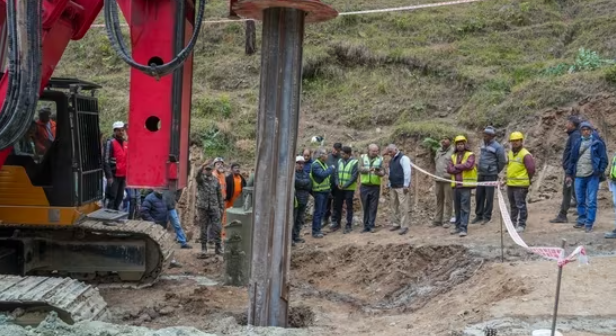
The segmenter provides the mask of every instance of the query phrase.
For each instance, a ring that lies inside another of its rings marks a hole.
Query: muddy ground
[[[385,219],[381,219],[379,230],[373,234],[360,234],[358,226],[352,234],[332,233],[318,241],[305,234],[306,243],[293,249],[291,268],[291,288],[294,323],[311,325],[292,332],[308,335],[460,335],[482,335],[485,325],[496,327],[500,335],[529,335],[533,329],[549,328],[553,306],[557,268],[554,262],[542,260],[516,246],[504,232],[504,262],[501,262],[499,219],[485,226],[472,225],[466,238],[449,235],[445,229],[431,227],[429,218],[413,221],[410,236],[400,236],[387,230]],[[190,326],[205,332],[223,335],[232,334],[242,330],[239,324],[244,324],[248,301],[246,289],[221,285],[224,262],[214,257],[204,261],[195,258],[197,250],[178,250],[175,257],[184,265],[179,269],[169,269],[161,281],[153,287],[139,290],[121,289],[100,289],[111,308],[117,323],[157,329],[175,326]],[[557,200],[548,200],[531,204],[527,231],[522,235],[529,245],[558,246],[563,238],[567,239],[567,251],[581,244],[587,248],[591,258],[590,265],[569,264],[564,268],[559,324],[560,330],[566,335],[584,336],[613,334],[616,329],[616,306],[611,298],[616,297],[613,280],[616,276],[615,257],[610,256],[616,249],[616,241],[605,240],[602,233],[613,229],[614,216],[607,200],[603,198],[595,230],[589,234],[573,229],[571,225],[548,223],[558,205]],[[195,230],[196,226],[189,225],[187,230]]]

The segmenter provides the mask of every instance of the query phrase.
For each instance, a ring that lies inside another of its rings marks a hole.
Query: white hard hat
[[[296,160],[296,163],[300,162],[304,163],[305,161],[304,157],[302,156],[297,156],[295,162]]]
[[[124,128],[125,126],[124,122],[120,121],[117,121],[113,123],[113,130],[120,128]]]

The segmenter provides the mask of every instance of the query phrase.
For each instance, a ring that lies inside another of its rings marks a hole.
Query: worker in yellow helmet
[[[467,145],[467,140],[465,136],[459,135],[454,139],[455,147],[455,151],[448,163],[447,172],[451,174],[452,186],[454,189],[454,205],[456,218],[455,227],[450,234],[457,234],[461,237],[467,236],[467,231],[470,213],[471,191],[476,187],[477,177],[477,170],[475,164],[475,154],[471,152]]]
[[[507,174],[506,175],[507,192],[510,205],[510,213],[512,221],[516,228],[517,232],[522,232],[525,230],[528,213],[526,199],[533,175],[535,174],[535,160],[528,150],[523,145],[523,141],[524,137],[522,133],[518,131],[511,133],[509,140],[511,148],[508,154]]]

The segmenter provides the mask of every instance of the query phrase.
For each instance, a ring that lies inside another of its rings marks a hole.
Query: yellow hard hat
[[[466,137],[462,135],[459,135],[455,137],[454,143],[457,143],[463,141],[463,142],[467,142],[467,141]]]
[[[515,131],[517,132],[512,132],[509,139],[510,141],[523,140],[524,138],[523,134],[521,132]]]

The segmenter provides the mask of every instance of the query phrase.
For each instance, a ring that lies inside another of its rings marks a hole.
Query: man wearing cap
[[[506,185],[507,183],[507,192],[510,205],[510,213],[512,221],[516,228],[517,232],[522,233],[525,229],[528,215],[526,199],[531,181],[535,171],[535,163],[534,159],[528,150],[523,147],[523,134],[520,132],[513,132],[510,136],[510,141],[511,149],[508,153],[507,176]]]
[[[295,175],[295,180],[294,184],[295,190],[295,201],[296,205],[294,208],[294,218],[292,232],[292,244],[300,243],[304,243],[304,240],[300,237],[301,230],[304,224],[305,213],[310,193],[312,189],[312,182],[309,174],[304,169],[305,160],[303,156],[296,156]]]
[[[392,228],[389,230],[393,232],[400,229],[399,234],[403,235],[407,233],[410,220],[410,196],[409,192],[411,183],[411,163],[410,158],[402,153],[395,144],[389,144],[385,150],[385,155],[388,155],[392,158],[389,164],[389,179],[387,187],[390,189],[390,198],[393,203],[391,208],[392,212]]]
[[[332,230],[337,230],[341,225],[343,204],[346,204],[346,225],[343,233],[346,234],[352,232],[353,214],[353,200],[359,175],[358,170],[358,160],[352,158],[352,149],[348,145],[341,148],[341,158],[337,166],[337,169],[333,176],[334,182],[338,189],[338,191],[334,198],[332,221],[337,227],[332,228]]]
[[[436,208],[436,213],[433,222],[433,226],[443,226],[444,228],[448,228],[450,219],[453,213],[453,190],[450,182],[444,182],[439,180],[435,180]],[[447,171],[448,162],[450,161],[455,149],[450,143],[451,139],[447,136],[442,136],[440,143],[440,148],[436,151],[435,158],[435,164],[436,168],[435,172],[436,176],[446,179],[451,179],[451,175]]]
[[[105,153],[103,163],[103,167],[107,181],[107,208],[118,210],[124,198],[124,192],[126,185],[127,155],[127,147],[128,143],[125,138],[125,126],[123,122],[118,121],[113,124],[113,137],[107,141],[105,148]]]
[[[36,123],[35,143],[36,147],[36,151],[38,155],[44,155],[51,145],[55,139],[56,133],[56,122],[51,119],[51,110],[49,107],[45,107],[39,110],[39,117]]]
[[[222,194],[222,189],[217,179],[213,175],[213,167],[209,162],[205,162],[200,169],[196,177],[197,185],[197,200],[196,204],[201,231],[200,237],[201,247],[201,253],[198,258],[202,259],[206,257],[208,237],[214,241],[215,245],[215,254],[222,255],[222,239],[221,235],[222,227],[221,219],[224,211],[224,202]]]
[[[456,218],[455,227],[450,234],[457,234],[461,237],[467,236],[467,231],[470,214],[470,206],[471,190],[476,187],[477,177],[477,169],[475,166],[475,155],[470,150],[467,145],[467,140],[465,136],[460,135],[455,138],[454,142],[456,147],[453,155],[448,163],[447,172],[451,174],[452,186],[454,189],[454,205]]]
[[[227,186],[224,165],[224,161],[222,157],[215,157],[213,164],[214,164],[213,175],[218,181],[221,187],[222,191],[223,199],[226,199]],[[223,227],[222,232],[224,238],[224,226],[226,223],[226,214],[223,210],[222,219],[222,223]]]
[[[330,186],[331,190],[327,202],[326,211],[323,220],[323,225],[330,224],[330,218],[331,220],[331,230],[335,231],[340,228],[340,223],[334,220],[339,216],[336,214],[336,210],[333,204],[335,199],[339,193],[339,189],[335,182],[335,173],[330,180]],[[338,164],[341,157],[340,152],[342,148],[342,143],[334,143],[332,149],[331,153],[328,155],[326,163],[327,166],[331,166],[338,167]]]
[[[314,210],[312,224],[312,236],[315,238],[323,238],[322,227],[322,220],[326,211],[327,203],[331,188],[330,178],[335,171],[335,166],[326,166],[327,156],[327,152],[323,147],[314,152],[316,158],[311,167],[310,178],[312,182],[312,188],[314,200]]]
[[[478,173],[477,182],[497,181],[499,173],[502,171],[506,164],[506,154],[504,148],[495,139],[496,130],[491,126],[484,128],[483,143],[477,169]],[[476,201],[475,218],[471,224],[481,223],[482,225],[490,222],[493,210],[494,192],[494,187],[490,186],[477,186],[476,195]]]
[[[563,170],[566,172],[568,168],[570,161],[572,147],[581,137],[579,126],[581,121],[578,116],[570,116],[567,120],[565,127],[568,135],[567,141],[563,152],[562,163]],[[566,173],[563,182],[563,196],[559,213],[554,219],[550,220],[551,223],[567,223],[567,213],[570,207],[576,207],[576,197],[574,184],[575,180],[571,179],[571,182],[567,182]]]
[[[587,233],[591,232],[596,218],[597,204],[597,195],[601,176],[604,174],[608,164],[608,159],[606,149],[604,143],[592,135],[593,131],[592,125],[588,122],[583,122],[580,124],[581,138],[572,145],[569,163],[566,173],[566,182],[570,184],[575,178],[575,189],[577,197],[577,202],[578,218],[574,228],[584,228]]]

